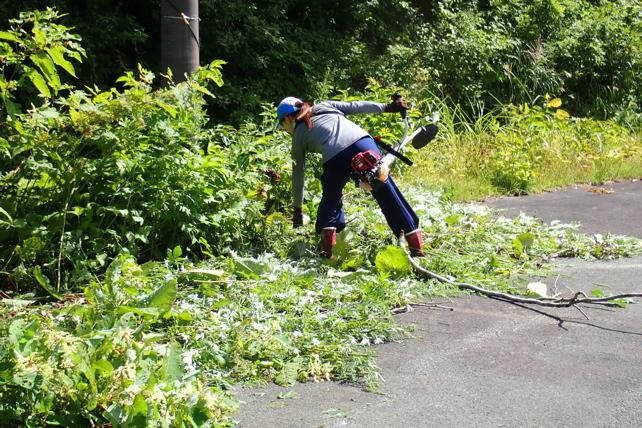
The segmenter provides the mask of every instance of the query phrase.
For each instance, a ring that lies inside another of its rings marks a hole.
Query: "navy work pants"
[[[379,151],[374,140],[370,137],[364,137],[339,153],[324,164],[321,179],[323,194],[317,213],[316,226],[316,232],[320,233],[324,227],[336,227],[338,233],[345,228],[345,221],[342,198],[342,191],[351,176],[351,160],[358,153],[369,150]],[[371,193],[378,203],[393,233],[398,237],[401,232],[408,233],[418,229],[418,217],[403,196],[390,176],[387,181],[376,188]]]

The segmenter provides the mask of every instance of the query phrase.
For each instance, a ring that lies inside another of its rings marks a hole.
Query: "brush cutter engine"
[[[372,150],[368,150],[359,153],[353,157],[351,163],[352,175],[357,185],[361,187],[368,186],[371,188],[365,187],[368,191],[376,188],[379,184],[387,182],[389,170],[388,165],[382,164],[382,156],[378,153]]]

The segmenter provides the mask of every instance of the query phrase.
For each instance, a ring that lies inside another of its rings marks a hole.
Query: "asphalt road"
[[[632,305],[625,309],[584,308],[588,319],[576,309],[528,308],[471,295],[448,302],[454,311],[419,308],[410,313],[399,315],[399,321],[416,325],[415,338],[378,346],[378,362],[384,379],[380,393],[370,393],[353,386],[329,382],[300,384],[290,388],[274,386],[237,390],[242,405],[236,419],[241,427],[514,427],[642,427],[642,304]],[[487,204],[504,210],[506,217],[524,212],[547,221],[578,222],[587,233],[614,233],[642,237],[642,181],[590,187],[580,187],[526,197],[489,200]],[[551,288],[556,282],[557,290],[591,290],[599,286],[613,292],[642,292],[642,257],[605,262],[568,261],[556,267],[560,277],[543,279]],[[293,398],[278,399],[284,393]]]

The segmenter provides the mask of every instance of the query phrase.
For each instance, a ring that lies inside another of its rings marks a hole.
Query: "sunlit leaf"
[[[47,52],[55,64],[63,69],[68,73],[74,77],[76,77],[75,71],[74,67],[72,63],[65,59],[64,54],[65,56],[65,51],[64,47],[60,46],[53,46],[55,47],[48,48]]]
[[[8,219],[8,221],[0,220],[0,224],[4,223],[5,224],[9,224],[13,223],[13,219],[9,213],[4,209],[1,206],[0,208],[0,213]]]
[[[128,425],[129,427],[144,428],[148,427],[147,419],[148,407],[145,399],[142,394],[137,394],[134,400],[131,413],[131,421]]]
[[[166,283],[159,287],[150,295],[143,299],[140,303],[139,307],[155,308],[159,310],[161,314],[168,312],[175,300],[177,295],[177,283],[176,279],[169,279]]]
[[[557,109],[555,113],[555,116],[559,119],[565,120],[570,118],[570,114],[564,110],[560,109]]]
[[[61,83],[59,76],[54,63],[48,55],[43,52],[41,52],[31,56],[30,58],[33,62],[39,69],[43,76],[46,77],[47,84],[56,91],[60,89]]]
[[[182,359],[182,349],[178,343],[172,342],[169,346],[168,353],[165,359],[165,366],[164,381],[170,384],[181,379],[185,373],[184,365]]]
[[[375,264],[379,272],[386,274],[387,273],[403,273],[412,271],[412,266],[403,250],[399,247],[390,245],[376,255]]]
[[[15,42],[20,42],[20,38],[18,37],[13,33],[5,31],[0,31],[0,40],[5,40]]]
[[[51,93],[49,88],[45,79],[39,72],[34,69],[28,69],[26,75],[31,81],[39,92],[42,95],[47,98],[51,98]]]
[[[553,98],[547,103],[547,107],[550,108],[559,108],[562,104],[562,100],[559,98]]]

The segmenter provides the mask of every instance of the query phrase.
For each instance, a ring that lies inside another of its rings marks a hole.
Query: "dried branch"
[[[584,303],[589,304],[612,305],[614,300],[629,298],[642,297],[642,293],[629,293],[597,298],[588,298],[584,292],[577,292],[572,297],[566,298],[533,298],[521,296],[489,290],[477,285],[467,283],[457,282],[424,268],[411,256],[403,244],[403,235],[400,236],[399,243],[414,269],[420,276],[431,279],[435,279],[441,282],[447,283],[462,289],[469,290],[488,297],[515,303],[530,304],[551,307],[569,307]]]
[[[411,311],[415,307],[424,307],[432,309],[437,309],[449,311],[453,311],[454,308],[433,303],[408,303],[407,305],[393,309],[392,312],[394,314],[407,313]]]

